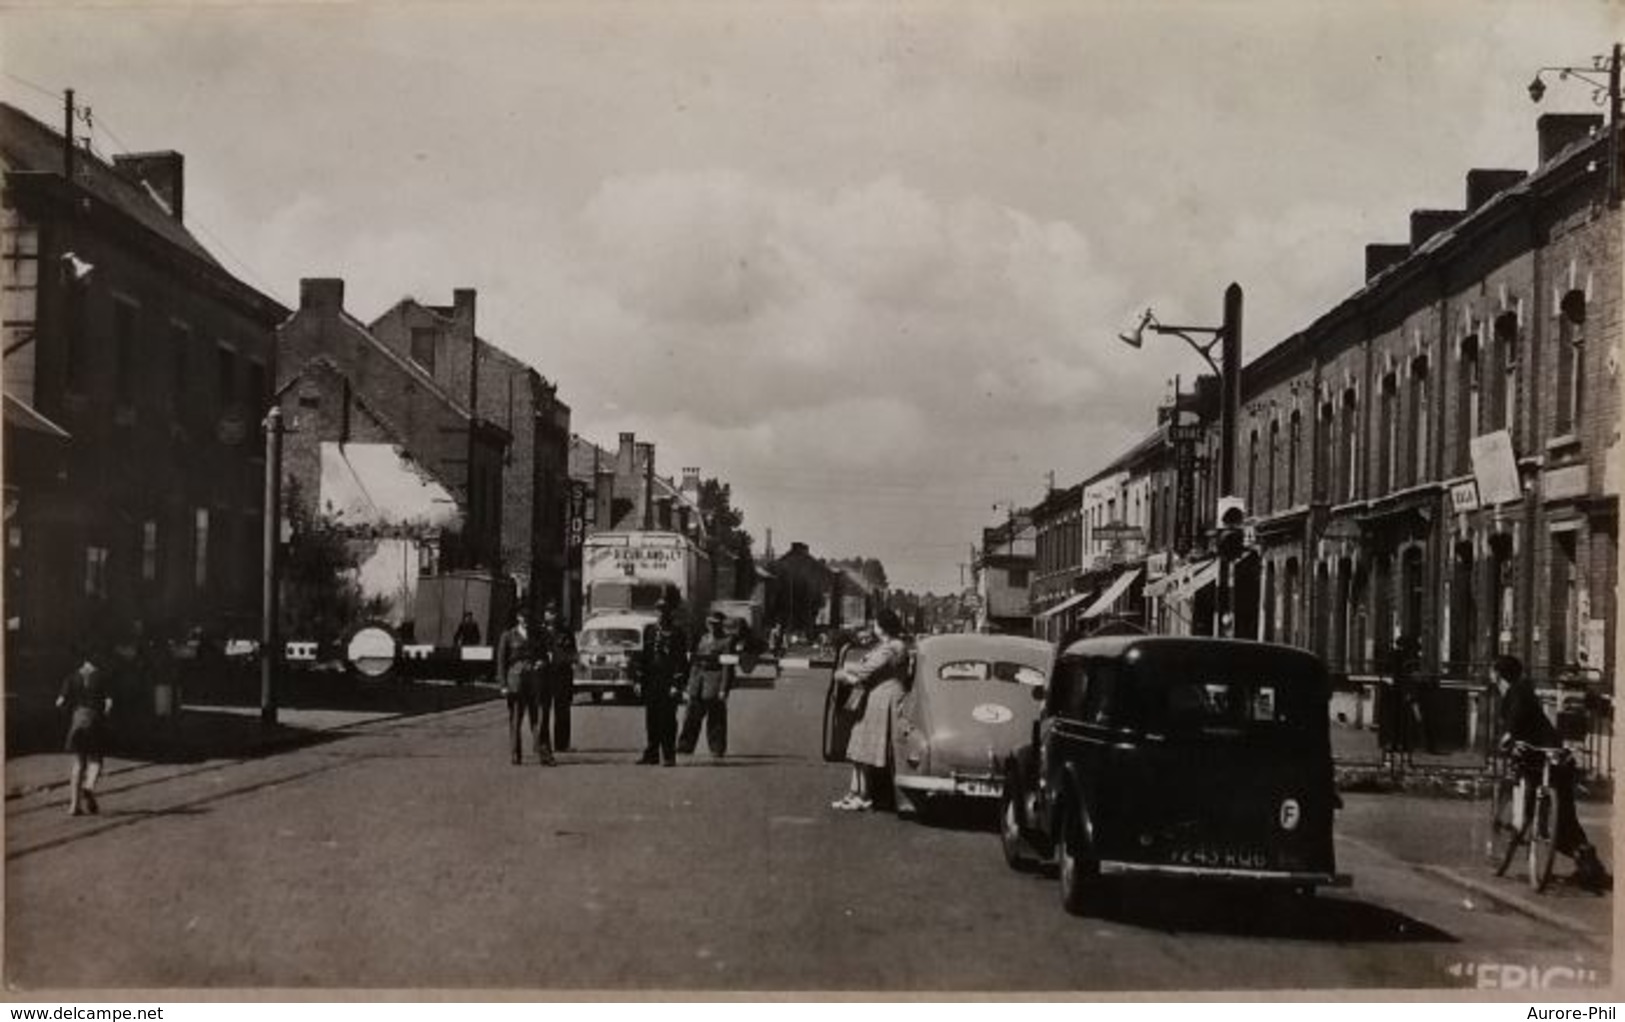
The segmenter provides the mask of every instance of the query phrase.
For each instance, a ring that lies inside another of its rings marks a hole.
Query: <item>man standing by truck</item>
[[[536,670],[536,653],[524,616],[516,614],[510,627],[502,633],[495,648],[495,665],[498,679],[503,688],[507,704],[511,762],[516,765],[522,764],[522,738],[525,721],[527,717],[538,759],[545,765],[552,765],[553,757],[538,729],[538,697],[539,681]]]
[[[689,677],[689,645],[687,634],[678,622],[679,600],[674,591],[669,590],[661,597],[659,621],[646,630],[638,661],[638,677],[645,706],[647,746],[638,762],[645,765],[662,764],[675,767],[677,736],[676,706],[678,694]]]

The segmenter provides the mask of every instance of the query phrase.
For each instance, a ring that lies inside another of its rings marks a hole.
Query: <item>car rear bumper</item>
[[[1300,887],[1305,886],[1352,887],[1352,877],[1346,874],[1311,871],[1259,870],[1214,867],[1137,863],[1106,860],[1100,863],[1100,873],[1107,875],[1156,876],[1191,879],[1236,881],[1255,884]]]
[[[899,788],[912,793],[970,798],[998,799],[1002,794],[1003,784],[1001,777],[940,777],[934,776],[898,774],[895,778],[895,784]]]

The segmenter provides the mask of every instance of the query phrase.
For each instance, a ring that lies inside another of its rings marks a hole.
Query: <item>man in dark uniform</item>
[[[544,608],[536,640],[541,681],[541,735],[545,744],[551,731],[552,749],[559,752],[568,751],[571,743],[571,710],[574,694],[574,667],[576,656],[574,636],[560,618],[554,605],[550,603]]]
[[[658,762],[675,767],[677,738],[676,704],[679,691],[689,681],[689,639],[678,620],[679,598],[669,590],[661,599],[659,621],[646,630],[638,665],[639,682],[645,706],[647,746],[638,763],[650,766]]]
[[[725,756],[727,741],[727,705],[729,672],[721,660],[722,656],[734,652],[734,641],[725,631],[726,615],[714,610],[707,618],[708,631],[698,640],[691,666],[687,692],[688,703],[678,743],[678,752],[691,755],[697,747],[701,725],[705,724],[708,747],[714,757]]]
[[[522,729],[527,716],[538,760],[547,765],[553,765],[552,751],[545,748],[538,726],[538,705],[539,683],[536,673],[534,645],[523,615],[515,615],[513,622],[500,636],[495,649],[495,664],[498,681],[502,685],[507,703],[511,762],[516,765],[522,763]]]
[[[1494,680],[1500,692],[1501,746],[1504,750],[1517,742],[1541,749],[1563,748],[1562,737],[1546,715],[1532,686],[1524,676],[1521,661],[1515,657],[1503,655],[1496,658],[1493,664]],[[1575,808],[1575,768],[1571,759],[1553,765],[1550,778],[1557,797],[1556,831],[1553,837],[1557,851],[1572,857],[1576,865],[1574,880],[1581,885],[1599,890],[1611,887],[1611,880],[1579,822]],[[1538,784],[1541,762],[1536,760],[1519,764]]]

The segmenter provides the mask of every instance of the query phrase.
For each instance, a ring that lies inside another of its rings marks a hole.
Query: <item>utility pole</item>
[[[280,654],[278,646],[279,560],[281,496],[280,470],[283,432],[282,414],[279,408],[272,407],[263,422],[266,446],[263,524],[263,576],[260,662],[261,684],[261,721],[264,726],[276,726],[277,720],[276,669]]]
[[[71,185],[75,174],[75,130],[74,126],[75,116],[75,91],[69,87],[64,93],[64,177]]]
[[[1220,497],[1235,496],[1234,487],[1236,432],[1240,416],[1243,293],[1239,284],[1233,282],[1227,287],[1224,297],[1224,315],[1220,331],[1221,350],[1220,371],[1221,393],[1221,462],[1219,480]],[[1235,637],[1235,621],[1232,570],[1232,559],[1221,552],[1216,596],[1219,613],[1220,636],[1231,638]]]

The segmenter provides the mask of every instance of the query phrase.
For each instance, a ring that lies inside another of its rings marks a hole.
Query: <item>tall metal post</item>
[[[1608,180],[1609,186],[1609,205],[1614,208],[1619,207],[1621,196],[1620,163],[1621,77],[1622,45],[1616,42],[1612,47],[1609,68],[1609,85],[1608,89],[1609,115],[1608,127],[1609,133],[1608,158],[1609,162]]]
[[[1234,487],[1236,433],[1240,415],[1243,292],[1239,284],[1232,282],[1226,289],[1224,297],[1224,314],[1221,330],[1220,390],[1221,394],[1221,462],[1219,474],[1220,496],[1236,496]],[[1231,559],[1221,552],[1216,597],[1219,635],[1229,638],[1235,637],[1234,590]]]
[[[277,698],[275,676],[280,653],[278,641],[279,551],[280,540],[282,421],[281,409],[273,407],[264,420],[266,446],[263,525],[263,577],[260,663],[261,685],[261,722],[268,727],[277,724]]]

